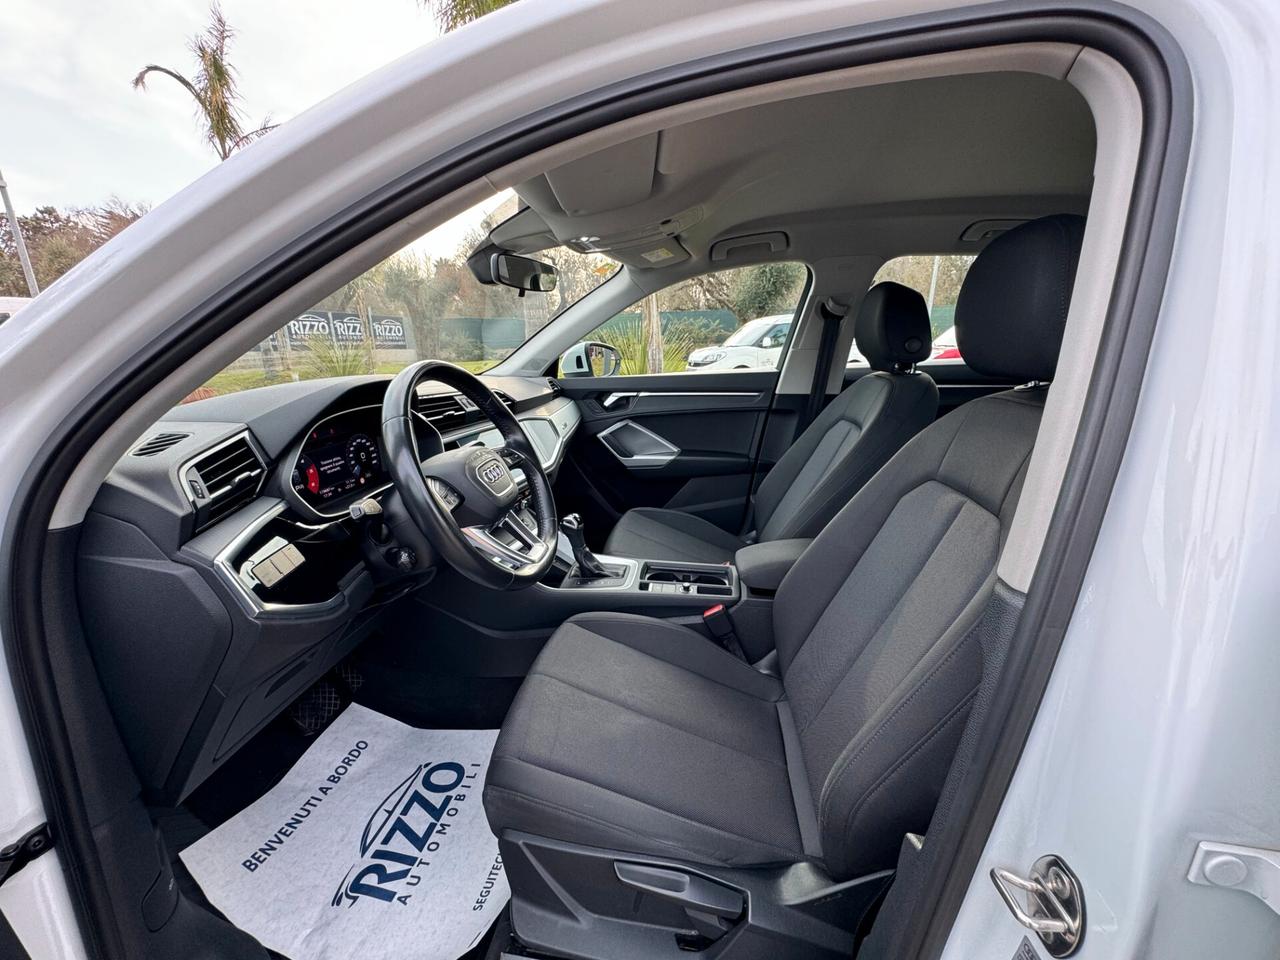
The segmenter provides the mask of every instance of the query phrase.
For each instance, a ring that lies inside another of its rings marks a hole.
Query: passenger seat
[[[856,345],[875,372],[861,377],[828,405],[765,477],[756,495],[748,528],[756,533],[733,534],[693,514],[661,508],[635,508],[624,514],[609,536],[604,550],[609,555],[644,559],[715,563],[731,561],[736,551],[750,543],[816,536],[845,504],[906,442],[936,418],[938,391],[931,377],[914,369],[914,364],[929,357],[932,343],[928,307],[919,292],[897,283],[883,282],[872,287],[864,297],[855,320]]]

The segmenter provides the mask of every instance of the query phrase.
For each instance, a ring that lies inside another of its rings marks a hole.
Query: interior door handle
[[[614,392],[605,396],[601,402],[602,409],[609,410],[624,405],[622,401],[628,401],[638,395],[633,392]]]

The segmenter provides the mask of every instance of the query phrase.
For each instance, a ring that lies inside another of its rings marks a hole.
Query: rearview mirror
[[[608,377],[616,375],[620,371],[622,359],[620,352],[613,346],[601,342],[585,341],[577,344],[563,354],[560,361],[561,375],[566,378],[581,377]]]
[[[508,253],[494,253],[491,259],[491,271],[493,279],[498,283],[515,288],[523,295],[526,291],[547,292],[554,290],[558,281],[555,266],[528,258]]]

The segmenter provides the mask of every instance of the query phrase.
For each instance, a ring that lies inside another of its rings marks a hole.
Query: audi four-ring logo
[[[496,461],[490,461],[481,466],[479,472],[481,477],[486,483],[493,484],[498,482],[502,477],[502,469],[500,464]]]

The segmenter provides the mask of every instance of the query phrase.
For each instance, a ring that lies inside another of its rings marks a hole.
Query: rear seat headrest
[[[899,283],[887,281],[872,286],[863,298],[855,319],[854,335],[858,350],[874,370],[906,369],[930,356],[932,340],[928,308],[920,293]]]
[[[965,362],[977,373],[1023,381],[1052,380],[1061,344],[1086,220],[1077,215],[1059,214],[1027,222],[993,239],[972,264],[959,293],[954,315],[957,346]]]

